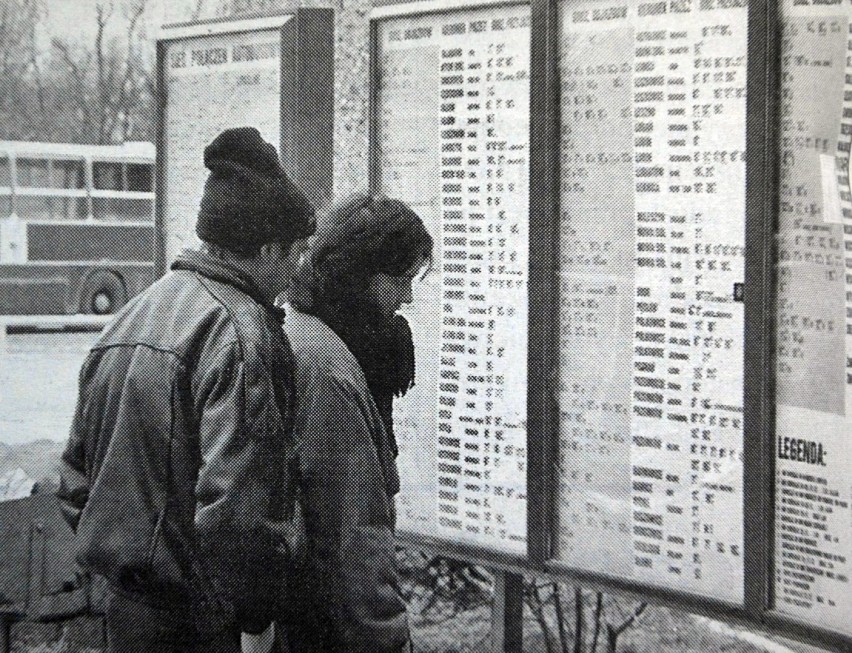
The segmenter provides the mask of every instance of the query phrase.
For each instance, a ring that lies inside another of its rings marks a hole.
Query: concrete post
[[[494,574],[494,596],[492,605],[491,628],[491,653],[522,653],[523,649],[523,579],[521,575],[496,570]]]

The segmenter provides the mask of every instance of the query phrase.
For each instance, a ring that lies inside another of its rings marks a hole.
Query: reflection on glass
[[[123,186],[122,181],[121,163],[96,161],[93,164],[94,189],[107,190],[122,190]]]
[[[25,187],[37,187],[42,188],[50,186],[49,180],[48,161],[43,159],[18,158],[16,163],[17,177],[17,185]]]

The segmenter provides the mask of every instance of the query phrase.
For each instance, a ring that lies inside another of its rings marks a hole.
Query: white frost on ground
[[[738,629],[730,626],[724,623],[700,616],[693,616],[696,623],[709,630],[752,645],[769,653],[799,653],[803,650],[802,648],[794,649],[779,643],[768,637],[755,632]],[[806,650],[819,650],[808,647]]]
[[[0,477],[0,502],[24,498],[31,495],[36,482],[29,478],[25,472],[21,468],[17,468]]]

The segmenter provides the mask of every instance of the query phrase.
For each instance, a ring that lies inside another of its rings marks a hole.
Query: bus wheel
[[[80,312],[87,314],[105,315],[115,313],[127,302],[127,294],[123,282],[119,276],[111,272],[101,271],[92,274],[85,281],[80,297]]]

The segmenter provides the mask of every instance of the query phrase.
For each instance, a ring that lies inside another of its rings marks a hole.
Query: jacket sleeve
[[[195,527],[200,562],[218,597],[233,607],[238,624],[247,632],[260,632],[271,620],[281,575],[278,569],[275,532],[269,517],[276,511],[275,498],[282,484],[287,457],[281,416],[272,394],[270,375],[257,349],[249,343],[244,350],[235,342],[218,351],[202,371],[196,395],[201,461],[196,487]]]
[[[384,652],[407,650],[409,635],[405,603],[401,597],[395,561],[392,511],[371,430],[380,427],[378,414],[371,419],[367,404],[354,387],[327,375],[321,375],[299,394],[300,402],[296,419],[301,495],[307,538],[307,571],[317,585],[315,610],[329,635],[326,642],[333,651]]]
[[[68,441],[60,461],[60,483],[56,495],[59,500],[60,508],[64,518],[76,533],[83,509],[87,504],[90,490],[86,462],[86,446],[88,438],[94,437],[87,432],[85,415],[87,408],[88,375],[91,358],[87,358],[80,371],[78,386],[78,399],[72,422]]]

